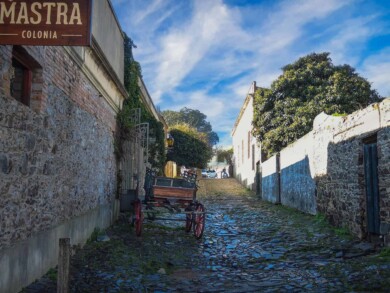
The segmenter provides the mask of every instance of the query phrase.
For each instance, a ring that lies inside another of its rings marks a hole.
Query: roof
[[[242,106],[239,114],[235,122],[234,126],[232,130],[231,136],[233,136],[238,125],[249,103],[250,99],[252,99],[257,89],[261,89],[260,88],[256,86],[256,81],[253,81],[249,89],[245,99],[244,102],[243,106]]]

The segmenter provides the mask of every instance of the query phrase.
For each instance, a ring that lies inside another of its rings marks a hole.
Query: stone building
[[[104,228],[113,223],[119,212],[119,202],[117,198],[117,174],[118,168],[114,152],[116,124],[116,115],[127,95],[124,86],[124,37],[110,2],[106,0],[93,1],[92,46],[85,47],[0,46],[0,272],[0,292],[17,292],[56,265],[58,256],[58,239],[69,236],[72,245],[84,243],[96,227]],[[145,101],[150,110],[155,110],[151,100]]]
[[[234,165],[234,177],[238,179],[243,185],[255,191],[256,187],[255,185],[256,167],[260,161],[260,147],[256,140],[256,138],[252,136],[253,106],[253,102],[254,94],[258,88],[255,81],[253,82],[249,90],[239,114],[234,125],[231,136],[232,136]]]

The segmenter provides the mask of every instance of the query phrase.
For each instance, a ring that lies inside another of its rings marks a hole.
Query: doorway
[[[380,214],[379,197],[378,174],[378,166],[377,145],[376,136],[364,141],[364,161],[365,187],[366,194],[367,216],[367,222],[368,232],[372,234],[380,234]]]

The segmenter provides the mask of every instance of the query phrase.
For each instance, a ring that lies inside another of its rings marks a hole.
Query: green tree
[[[233,148],[229,148],[231,149],[217,149],[216,153],[217,157],[217,161],[220,162],[225,162],[225,160],[228,165],[232,165],[233,161]]]
[[[254,98],[254,107],[253,134],[262,142],[262,150],[267,157],[279,151],[286,146],[309,132],[312,128],[314,118],[323,111],[328,114],[349,114],[381,99],[378,93],[371,89],[370,83],[356,73],[354,68],[348,65],[334,66],[328,53],[313,53],[299,59],[295,62],[283,67],[283,74],[271,84],[270,90],[261,88],[256,91]]]
[[[168,125],[171,126],[184,123],[189,125],[194,128],[199,132],[206,133],[208,139],[208,143],[212,146],[216,145],[219,141],[218,134],[212,131],[212,127],[210,123],[206,120],[207,116],[199,111],[200,110],[195,110],[184,107],[179,112],[175,111],[169,110],[162,111],[162,115],[163,115]]]
[[[170,128],[170,132],[174,139],[174,145],[172,150],[168,152],[167,159],[175,162],[179,165],[184,165],[188,167],[194,167],[201,168],[205,167],[212,156],[212,148],[207,142],[207,135],[198,131],[194,128],[186,124],[182,123],[183,124],[178,124]]]

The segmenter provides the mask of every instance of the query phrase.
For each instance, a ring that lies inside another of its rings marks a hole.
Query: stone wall
[[[341,227],[347,227],[355,234],[362,238],[365,228],[364,172],[363,163],[363,146],[360,140],[352,139],[339,144],[329,143],[328,147],[327,166],[327,175],[316,177],[317,185],[317,199],[318,211],[323,214],[335,225]]]
[[[317,195],[318,211],[325,214],[330,221],[337,226],[347,228],[358,237],[363,238],[367,236],[367,208],[365,184],[364,157],[363,150],[365,139],[376,136],[378,154],[379,204],[380,212],[381,234],[388,235],[390,221],[389,206],[390,194],[388,189],[390,177],[390,158],[387,152],[390,141],[389,133],[390,119],[390,100],[386,99],[381,103],[372,105],[345,117],[340,118],[318,117],[314,127],[314,137],[321,142],[322,146],[317,142],[314,148],[319,164],[314,168],[317,184]],[[327,148],[320,161],[320,146]],[[329,141],[325,145],[323,136]]]
[[[367,206],[365,184],[364,157],[363,149],[365,142],[373,137],[377,143],[380,233],[385,238],[389,236],[390,229],[390,107],[390,98],[378,103],[344,117],[337,117],[329,116],[323,113],[317,116],[314,122],[313,131],[280,152],[280,177],[281,203],[314,214],[318,212],[325,214],[330,221],[337,226],[347,228],[354,234],[362,238],[367,237]],[[262,163],[263,183],[263,198],[274,202],[274,188],[267,187],[269,178],[276,178],[277,172],[274,166],[274,157],[267,161]],[[278,184],[274,179],[271,183]]]
[[[105,102],[61,47],[39,47],[29,48],[28,51],[42,67],[42,90],[33,99],[35,103],[28,107],[17,102],[10,96],[8,71],[10,64],[12,46],[3,46],[1,54],[2,71],[0,105],[0,131],[1,135],[0,154],[0,190],[2,195],[0,199],[1,232],[0,243],[2,247],[19,240],[25,239],[39,231],[45,230],[66,220],[84,213],[102,204],[106,204],[113,200],[116,187],[116,166],[113,147],[113,132],[115,128],[115,113]]]

